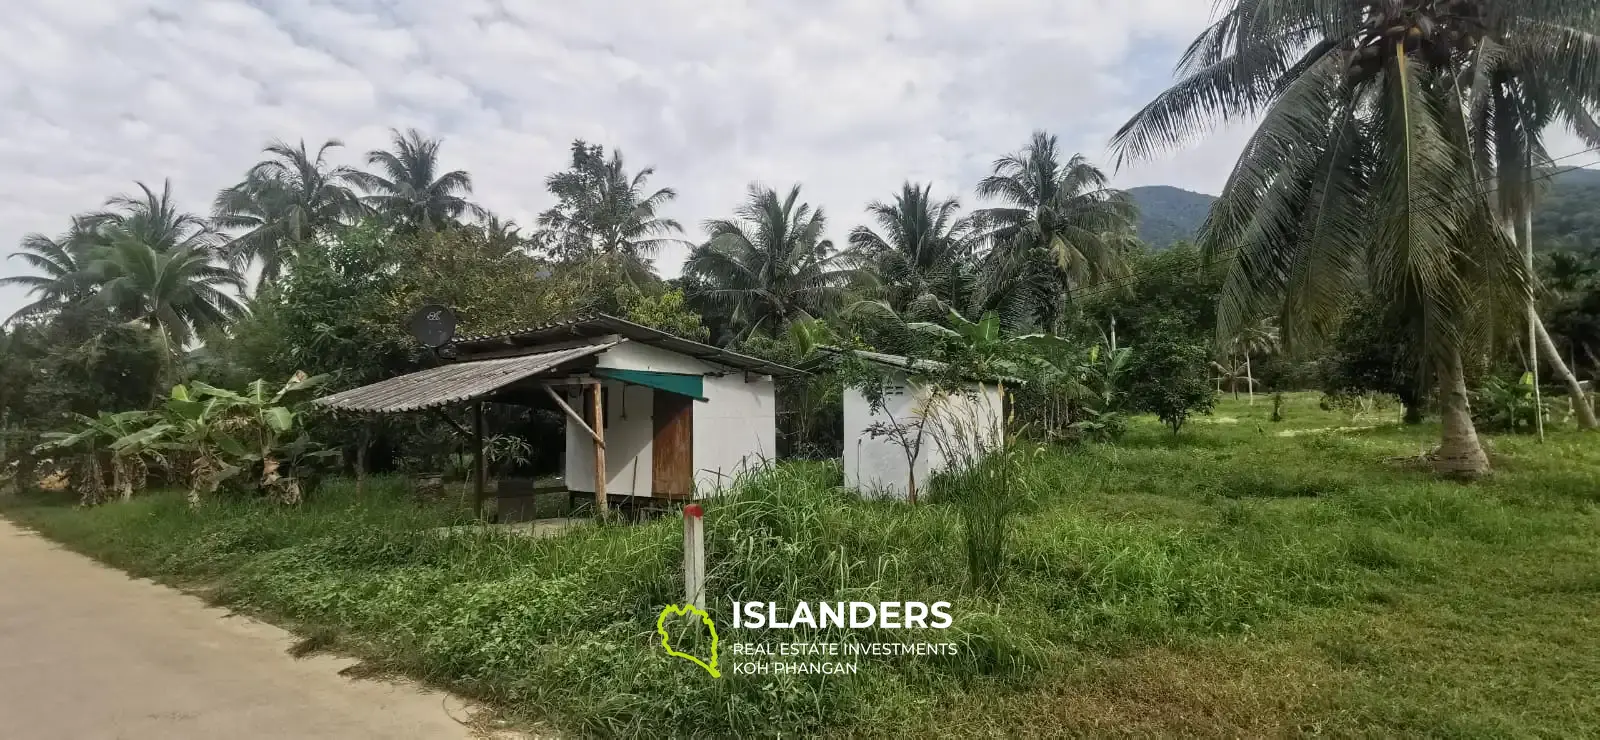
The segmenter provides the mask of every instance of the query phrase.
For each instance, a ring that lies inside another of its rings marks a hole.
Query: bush
[[[1318,364],[1320,386],[1324,393],[1333,398],[1365,397],[1372,394],[1391,395],[1399,398],[1405,407],[1405,423],[1414,424],[1422,422],[1426,391],[1425,375],[1421,371],[1421,359],[1414,351],[1415,344],[1408,318],[1385,309],[1370,299],[1345,314],[1330,351]]]
[[[1176,435],[1192,412],[1209,413],[1214,406],[1216,393],[1208,378],[1209,359],[1207,349],[1184,336],[1180,326],[1170,322],[1163,322],[1152,326],[1133,350],[1129,370],[1132,403],[1136,409],[1153,413]]]
[[[1535,398],[1532,373],[1524,373],[1515,384],[1497,375],[1487,376],[1479,388],[1472,395],[1471,407],[1475,424],[1479,430],[1491,432],[1532,433],[1536,431],[1540,410]]]

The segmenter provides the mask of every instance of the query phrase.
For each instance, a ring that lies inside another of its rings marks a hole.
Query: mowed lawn
[[[459,507],[418,508],[393,481],[356,498],[346,485],[333,486],[297,512],[234,501],[188,513],[175,492],[85,511],[36,495],[6,502],[3,513],[84,552],[297,627],[318,645],[361,655],[377,669],[400,671],[496,702],[511,716],[573,734],[667,736],[790,733],[933,736],[1188,735],[1579,736],[1600,724],[1600,436],[1555,428],[1544,444],[1527,437],[1491,436],[1494,477],[1471,485],[1436,480],[1418,459],[1436,440],[1437,426],[1403,427],[1396,410],[1324,411],[1313,393],[1290,396],[1284,422],[1270,422],[1271,398],[1227,400],[1173,436],[1152,419],[1139,419],[1123,443],[1033,454],[1024,474],[1028,500],[1015,522],[1001,589],[987,596],[966,591],[960,519],[951,505],[857,502],[833,486],[837,467],[793,464],[748,483],[742,495],[707,507],[712,600],[953,600],[957,623],[946,638],[964,648],[962,660],[872,664],[853,677],[706,677],[661,654],[652,636],[655,613],[680,593],[676,522],[589,529],[557,540],[433,536],[426,529],[466,520]]]

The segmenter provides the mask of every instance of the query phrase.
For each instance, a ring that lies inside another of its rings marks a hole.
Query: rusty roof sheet
[[[323,407],[338,410],[375,413],[392,413],[422,410],[482,398],[518,381],[544,373],[573,360],[596,354],[615,346],[619,342],[609,342],[512,357],[451,363],[384,380],[317,399],[314,403]]]
[[[804,371],[773,362],[687,339],[656,329],[604,314],[592,313],[491,334],[458,337],[453,342],[465,354],[483,351],[498,351],[517,346],[527,346],[536,352],[538,344],[574,337],[588,337],[615,335],[701,360],[747,371],[776,376],[804,375]]]
[[[944,373],[949,367],[947,363],[936,360],[909,357],[859,349],[848,349],[829,346],[818,346],[819,356],[808,364],[812,368],[819,367],[831,361],[833,357],[850,354],[872,363],[897,369],[932,374]],[[991,382],[1001,381],[1018,385],[1026,383],[1021,379],[1004,375],[964,378],[976,382]]]

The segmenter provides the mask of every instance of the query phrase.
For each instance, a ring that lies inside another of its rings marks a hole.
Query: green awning
[[[598,376],[612,379],[625,383],[647,387],[690,397],[699,401],[709,401],[703,394],[703,376],[695,374],[681,374],[611,368],[597,368],[592,372]]]

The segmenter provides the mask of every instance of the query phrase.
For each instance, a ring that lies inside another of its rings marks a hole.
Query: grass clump
[[[176,492],[85,510],[34,497],[7,503],[4,513],[86,553],[143,575],[206,589],[211,598],[286,623],[308,636],[301,649],[354,652],[377,670],[408,673],[579,735],[704,736],[796,734],[1212,734],[1578,734],[1600,722],[1600,703],[1585,688],[1600,680],[1596,514],[1600,453],[1579,434],[1557,431],[1547,445],[1495,439],[1504,461],[1493,479],[1471,487],[1442,482],[1387,460],[1416,453],[1433,432],[1389,423],[1362,429],[1304,396],[1286,396],[1275,424],[1268,404],[1224,403],[1228,424],[1195,423],[1175,438],[1152,420],[1139,420],[1121,445],[1046,451],[1019,461],[1000,498],[982,470],[935,478],[923,506],[859,499],[841,487],[836,463],[785,464],[746,479],[731,496],[707,502],[708,601],[723,644],[722,679],[661,651],[655,615],[682,598],[679,522],[581,527],[558,539],[532,540],[482,530],[444,537],[430,530],[470,521],[459,503],[416,504],[398,480],[370,479],[364,495],[333,481],[299,509],[223,499],[191,512]],[[951,601],[954,625],[944,630],[736,630],[726,619],[732,602]],[[732,643],[776,641],[955,642],[957,655],[860,659],[854,675],[741,675],[728,670]]]

